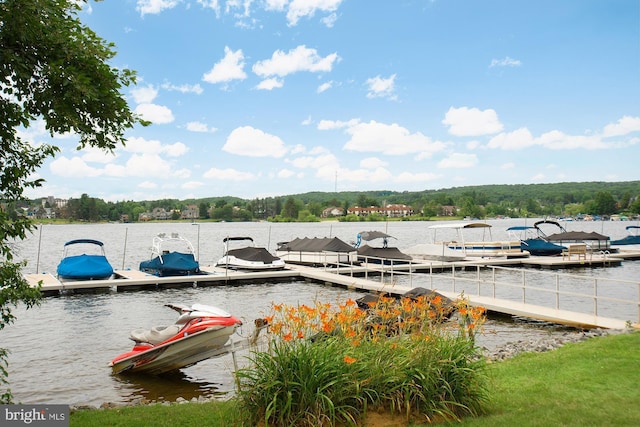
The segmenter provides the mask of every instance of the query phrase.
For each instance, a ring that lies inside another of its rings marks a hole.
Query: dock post
[[[598,314],[598,307],[597,303],[598,299],[598,294],[597,290],[598,286],[597,287],[598,279],[596,278],[594,278],[594,293],[593,297],[594,305],[594,315],[597,316]]]
[[[555,294],[556,298],[556,302],[555,306],[556,310],[559,309],[559,296],[560,292],[559,285],[559,275],[557,274],[555,274],[555,284],[556,290]]]
[[[36,271],[36,273],[39,273],[40,252],[41,250],[41,240],[42,234],[43,224],[40,224],[39,231],[38,251],[37,252]]]

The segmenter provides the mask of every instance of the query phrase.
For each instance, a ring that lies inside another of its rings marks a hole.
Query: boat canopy
[[[477,223],[460,223],[442,224],[438,224],[427,227],[430,229],[456,229],[479,228],[490,228],[492,225],[485,223],[481,223],[475,222]]]
[[[582,241],[586,240],[597,241],[603,241],[610,240],[610,237],[594,232],[572,231],[566,232],[553,234],[548,236],[547,239],[553,241]]]
[[[359,235],[362,239],[363,240],[369,241],[381,238],[385,239],[388,238],[396,238],[392,236],[380,231],[364,231],[359,233]]]
[[[519,231],[534,230],[537,228],[533,226],[514,226],[512,227],[507,228],[507,231]]]
[[[76,239],[67,242],[63,245],[66,246],[76,244],[94,244],[100,246],[104,246],[103,242],[93,239]]]
[[[225,256],[234,256],[239,259],[248,261],[261,262],[266,264],[270,264],[281,258],[274,256],[270,253],[264,248],[244,247],[245,248],[232,249],[226,252]]]
[[[382,258],[393,260],[411,260],[412,257],[402,252],[397,248],[392,248],[388,247],[384,248],[376,248],[365,245],[358,249],[358,255],[363,257]]]
[[[278,250],[283,251],[310,252],[353,252],[355,251],[354,247],[336,237],[332,238],[308,238],[297,238],[291,241],[279,243]]]
[[[226,237],[223,239],[223,243],[225,243],[229,241],[241,241],[248,240],[252,242],[253,242],[253,238],[249,237],[244,237],[236,236],[234,237]]]

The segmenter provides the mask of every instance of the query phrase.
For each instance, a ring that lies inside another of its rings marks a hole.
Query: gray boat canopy
[[[547,236],[546,240],[555,241],[603,241],[610,240],[610,237],[594,232],[572,231],[567,231],[569,232],[558,233]]]
[[[332,238],[308,238],[297,238],[288,242],[284,242],[278,243],[278,251],[311,252],[354,252],[354,247],[336,237]]]
[[[369,241],[381,238],[385,239],[388,238],[396,238],[392,236],[380,231],[364,231],[359,233],[359,236],[364,240]]]

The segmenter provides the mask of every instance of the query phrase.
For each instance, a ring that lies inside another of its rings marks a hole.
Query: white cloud
[[[79,157],[68,158],[64,156],[54,159],[50,164],[50,169],[53,174],[61,177],[84,178],[96,177],[102,175],[103,173],[101,169],[89,166],[84,160]]]
[[[67,177],[89,178],[102,176],[123,178],[128,177],[146,177],[167,178],[172,176],[184,179],[189,178],[190,170],[183,169],[172,173],[172,163],[162,157],[164,155],[175,158],[186,154],[188,147],[180,142],[166,145],[154,140],[146,140],[142,138],[129,138],[126,146],[117,149],[114,154],[106,154],[94,148],[82,150],[80,156],[69,158],[63,156],[53,160],[50,165],[51,172],[55,175]],[[120,159],[125,157],[124,153],[132,153],[123,164],[115,163]],[[99,163],[101,167],[93,167],[88,163]]]
[[[417,173],[403,172],[398,175],[394,180],[396,182],[404,183],[423,182],[427,182],[435,180],[441,177],[441,175],[430,173],[425,172],[421,173]]]
[[[640,131],[640,117],[624,116],[615,123],[606,125],[603,130],[602,137],[609,137],[626,135],[630,133]]]
[[[242,50],[240,49],[234,52],[226,45],[224,49],[225,54],[224,58],[214,65],[212,69],[207,73],[204,74],[202,79],[207,82],[213,84],[225,82],[226,83],[235,80],[244,80],[247,76],[243,69],[245,64]]]
[[[511,132],[505,133],[501,133],[491,138],[487,146],[488,148],[492,148],[508,150],[514,150],[526,148],[535,145],[535,140],[527,128],[521,128]]]
[[[192,121],[187,123],[186,128],[188,131],[195,132],[207,133],[208,132],[215,132],[218,130],[215,127],[209,128],[207,124],[196,121]]]
[[[138,188],[149,189],[154,189],[158,187],[158,186],[157,182],[151,181],[143,181],[137,185]]]
[[[278,158],[284,156],[287,150],[283,142],[279,137],[266,133],[259,129],[254,128],[250,126],[245,126],[234,129],[228,137],[226,142],[221,150],[234,154],[253,157],[274,157]]]
[[[366,84],[368,85],[368,89],[367,98],[376,98],[380,97],[392,99],[396,99],[396,95],[394,94],[395,88],[395,82],[396,74],[394,74],[389,77],[385,79],[379,76],[374,77],[366,80]]]
[[[340,182],[389,182],[393,180],[393,175],[385,168],[380,167],[372,170],[368,169],[357,169],[353,170],[342,168],[338,169],[337,172]],[[336,169],[328,169],[319,170],[316,176],[327,181],[335,180]]]
[[[413,133],[395,123],[390,125],[373,121],[368,123],[358,123],[347,128],[346,132],[351,136],[350,140],[344,145],[344,149],[352,151],[365,152],[378,152],[389,155],[403,155],[413,153],[426,153],[430,154],[444,150],[447,145],[439,141],[434,142],[428,137],[419,132]]]
[[[321,21],[326,27],[331,28],[334,26],[336,21],[337,21],[338,17],[336,13],[331,13],[331,14],[321,19]]]
[[[585,149],[589,150],[598,149],[611,148],[601,140],[599,136],[578,136],[568,135],[560,131],[555,130],[543,134],[535,140],[536,144],[543,146],[546,148],[557,150],[564,149]]]
[[[181,189],[190,190],[194,190],[200,188],[205,185],[203,182],[197,181],[190,181],[183,183],[180,187]]]
[[[174,8],[179,2],[179,0],[138,0],[137,3],[136,10],[138,10],[143,17],[146,14],[158,14],[167,9]]]
[[[336,52],[321,58],[315,49],[308,48],[304,45],[300,45],[286,53],[280,50],[275,51],[270,59],[256,62],[252,68],[253,72],[260,77],[266,77],[275,76],[284,77],[290,74],[301,71],[316,72],[327,72],[331,71],[334,64],[340,59]]]
[[[184,143],[179,142],[172,144],[163,144],[157,140],[149,140],[139,137],[132,137],[127,139],[126,145],[120,150],[133,153],[152,154],[165,153],[172,157],[177,157],[183,155],[188,151],[188,147]]]
[[[179,179],[186,179],[190,178],[191,174],[191,170],[186,168],[182,168],[177,170],[172,173],[171,174],[172,177]]]
[[[437,168],[468,168],[477,165],[478,161],[476,154],[453,153],[446,158],[437,163]]]
[[[264,1],[265,5],[265,9],[267,10],[280,11],[284,11],[290,0],[266,0]]]
[[[295,155],[306,151],[306,147],[304,145],[300,144],[296,144],[293,148],[290,149],[290,154]]]
[[[157,177],[161,178],[166,177],[171,168],[171,164],[167,161],[163,159],[160,155],[151,153],[144,153],[140,154],[133,154],[126,163],[124,167],[124,172],[120,167],[113,165],[109,165],[105,170],[105,174],[116,176],[125,176],[150,177]]]
[[[515,163],[511,162],[509,162],[502,164],[500,167],[500,169],[506,170],[510,169],[514,169],[515,167]]]
[[[606,141],[606,138],[611,138],[623,136],[640,131],[640,117],[624,116],[615,123],[611,123],[605,126],[601,134],[577,135],[570,135],[558,130],[554,130],[546,132],[537,137],[533,136],[527,128],[521,128],[511,132],[501,133],[491,138],[487,144],[487,148],[510,150],[523,149],[536,146],[552,150],[589,150],[610,149],[626,147],[640,143],[640,138],[629,138],[625,140]]]
[[[144,87],[137,87],[131,90],[131,94],[136,104],[147,104],[152,102],[156,98],[158,94],[158,90],[152,85],[148,85]]]
[[[253,173],[243,172],[230,168],[224,169],[212,168],[204,173],[203,178],[214,179],[229,181],[246,181],[253,180],[257,177]]]
[[[333,83],[334,82],[330,81],[322,84],[317,88],[317,93],[321,93],[331,88]]]
[[[295,26],[300,18],[307,17],[311,17],[318,11],[333,13],[338,9],[342,0],[292,0],[289,5],[287,15],[288,25]]]
[[[277,173],[277,177],[279,178],[283,178],[284,179],[289,178],[295,175],[296,174],[294,171],[287,169],[282,169]]]
[[[275,77],[273,78],[266,79],[260,82],[256,87],[257,89],[262,90],[270,90],[278,88],[282,88],[284,84],[284,81]]]
[[[177,91],[183,93],[194,93],[199,95],[203,93],[203,88],[199,84],[191,85],[186,84],[180,85],[175,85],[167,83],[163,83],[161,87],[166,90],[171,91]]]
[[[503,59],[493,59],[490,64],[489,68],[498,67],[518,67],[522,65],[521,61],[513,59],[507,56]]]
[[[493,109],[489,109],[482,111],[476,108],[463,107],[459,108],[450,107],[445,116],[445,119],[441,122],[445,125],[449,126],[449,133],[456,136],[475,136],[493,134],[502,131],[503,126],[498,119],[497,113]]]
[[[172,111],[168,107],[154,104],[139,104],[135,109],[135,113],[140,115],[146,120],[150,121],[154,124],[163,124],[170,123],[174,121],[174,117]]]
[[[176,142],[176,143],[169,145],[163,146],[162,151],[164,153],[171,157],[178,157],[183,155],[187,153],[189,150],[187,146],[181,142]]]
[[[362,159],[360,162],[360,167],[367,169],[372,169],[380,167],[385,167],[389,164],[387,162],[375,157],[370,157],[368,158]]]
[[[94,147],[88,147],[80,151],[82,160],[86,162],[101,163],[107,163],[111,162],[115,160],[118,154],[106,152],[98,148]]]
[[[217,0],[197,0],[197,2],[205,8],[209,8],[215,11],[217,17],[221,16],[220,15],[221,10],[220,8],[219,1]]]
[[[320,130],[331,130],[351,127],[356,125],[361,121],[358,119],[354,119],[347,121],[343,121],[321,120],[317,127]]]

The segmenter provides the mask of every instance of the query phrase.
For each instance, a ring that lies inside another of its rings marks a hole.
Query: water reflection
[[[221,383],[216,383],[203,379],[195,378],[182,371],[178,371],[157,376],[153,376],[136,374],[118,375],[111,375],[111,379],[113,383],[113,387],[119,391],[123,402],[131,402],[143,399],[150,402],[175,401],[180,397],[188,400],[202,396],[208,398],[225,395],[226,393],[220,390]]]

